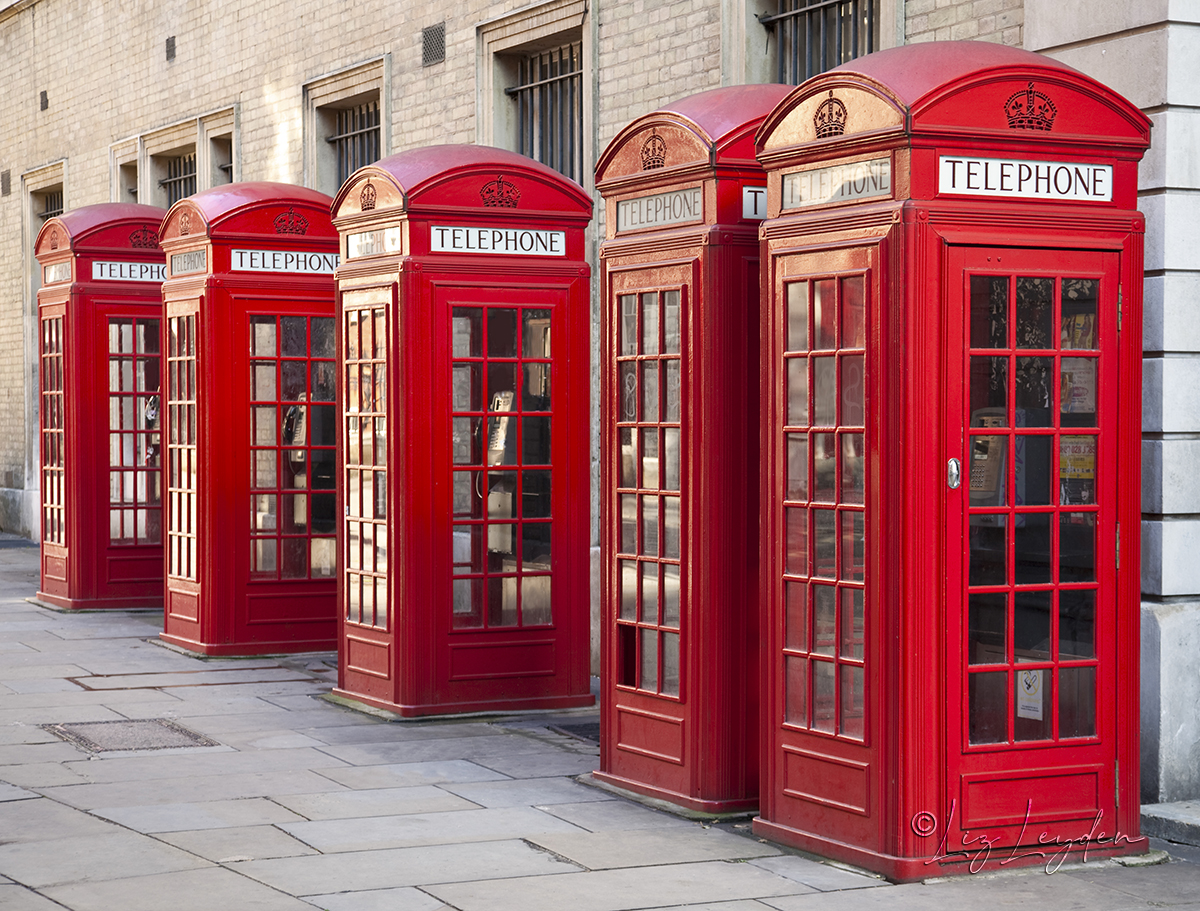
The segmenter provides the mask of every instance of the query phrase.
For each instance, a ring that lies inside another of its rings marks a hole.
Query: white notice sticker
[[[1042,687],[1044,670],[1040,669],[1018,670],[1017,677],[1017,717],[1036,720],[1043,720],[1043,700]]]

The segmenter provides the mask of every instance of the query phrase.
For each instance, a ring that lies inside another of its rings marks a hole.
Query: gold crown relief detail
[[[152,249],[158,247],[158,234],[148,225],[143,225],[132,232],[129,236],[130,247],[142,249]]]
[[[489,207],[495,207],[516,208],[521,195],[520,190],[512,183],[504,180],[503,176],[499,175],[496,180],[485,184],[479,192],[484,206]]]
[[[825,138],[844,135],[847,121],[847,108],[840,100],[834,97],[833,90],[830,90],[828,96],[817,108],[813,118],[814,127],[817,138]]]
[[[665,167],[666,162],[666,142],[657,132],[653,132],[642,145],[641,152],[642,170],[648,170]]]
[[[368,178],[360,194],[360,211],[364,212],[373,211],[376,207],[376,202],[377,194],[375,189],[369,178]]]
[[[49,236],[49,246],[51,250],[57,250],[59,246],[59,237],[57,229],[52,229]]]
[[[179,217],[179,232],[180,236],[185,236],[191,234],[191,219],[190,212],[184,210]]]
[[[294,212],[292,207],[286,212],[281,214],[274,219],[274,226],[277,234],[283,234],[302,235],[306,234],[309,227],[309,221],[302,215]]]
[[[1030,81],[1025,90],[1014,93],[1005,103],[1004,110],[1010,129],[1019,129],[1047,131],[1052,129],[1057,110],[1051,99],[1044,92],[1034,90],[1034,84]]]

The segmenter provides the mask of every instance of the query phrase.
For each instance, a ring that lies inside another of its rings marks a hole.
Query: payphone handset
[[[972,412],[970,424],[972,428],[969,479],[970,506],[995,506],[1004,505],[1007,455],[1007,435],[996,436],[975,434],[975,430],[1006,426],[1006,409],[1002,407],[988,407]]]

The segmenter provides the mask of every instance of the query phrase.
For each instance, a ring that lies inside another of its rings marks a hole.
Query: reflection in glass
[[[1096,593],[1094,589],[1075,590],[1071,589],[1061,589],[1058,594],[1059,605],[1058,618],[1058,632],[1059,660],[1089,659],[1095,657],[1095,615]]]
[[[808,347],[808,282],[796,282],[786,285],[787,303],[787,339],[786,346],[788,351],[806,351]]]
[[[1051,542],[1050,538],[1051,514],[1045,513],[1019,513],[1014,520],[1014,580],[1017,585],[1047,583],[1051,581]]]
[[[663,476],[662,485],[664,490],[671,490],[678,491],[680,487],[680,428],[664,428],[663,433]]]
[[[641,651],[641,659],[640,688],[652,691],[658,691],[658,656],[657,647],[658,633],[655,629],[639,628]]]
[[[481,411],[482,407],[480,399],[481,389],[481,376],[479,364],[465,363],[467,364],[455,364],[452,369],[452,411]]]
[[[840,515],[841,528],[842,560],[841,579],[848,581],[865,581],[865,530],[864,525],[865,515],[861,512],[842,511]]]
[[[551,419],[547,415],[521,418],[522,430],[522,460],[525,465],[551,464]]]
[[[807,726],[807,686],[808,664],[807,658],[788,655],[784,657],[785,667],[785,684],[786,692],[785,723],[803,726]]]
[[[841,715],[839,725],[839,731],[842,735],[861,740],[865,734],[864,695],[864,668],[850,665],[843,665],[840,669],[841,678],[840,701]]]
[[[807,434],[787,434],[787,460],[786,499],[804,501],[807,497],[808,475],[808,451]]]
[[[638,418],[638,406],[639,396],[638,385],[637,362],[630,361],[619,363],[620,405],[620,415],[619,420],[625,422],[636,422]]]
[[[813,730],[833,733],[837,719],[836,704],[836,665],[829,661],[811,661],[813,681],[812,679],[813,698],[811,726]]]
[[[837,479],[837,470],[836,434],[832,433],[816,433],[812,435],[813,455],[813,499],[819,501],[832,502],[836,499]]]
[[[784,566],[785,572],[796,575],[807,575],[808,569],[807,536],[807,510],[800,508],[787,508],[785,512],[785,530],[786,546]]]
[[[1093,279],[1075,279],[1063,278],[1062,282],[1061,301],[1061,335],[1060,346],[1064,349],[1095,349],[1099,348],[1097,325],[1098,281]]]
[[[330,317],[312,317],[310,326],[311,340],[311,356],[315,358],[334,358],[336,354],[334,327],[334,320]]]
[[[800,582],[785,581],[784,586],[785,610],[785,648],[806,652],[808,639],[806,585]]]
[[[276,320],[274,316],[251,316],[252,337],[251,342],[252,355],[262,357],[276,357]],[[172,354],[180,354],[176,344],[172,344]],[[352,319],[356,318],[357,314],[352,314]]]
[[[654,292],[641,293],[642,335],[642,354],[651,355],[660,353],[659,344],[659,317],[658,294]]]
[[[1018,277],[1016,281],[1016,348],[1046,349],[1055,347],[1057,336],[1053,331],[1053,292],[1054,280],[1050,278]]]
[[[807,358],[793,358],[786,361],[788,381],[788,396],[786,406],[788,425],[804,427],[808,424]]]
[[[865,308],[864,277],[860,275],[842,278],[842,288],[841,343],[843,348],[865,348]]]
[[[676,290],[663,291],[664,325],[664,341],[663,352],[669,354],[680,352],[680,291]]]
[[[1003,276],[972,275],[970,279],[970,332],[972,348],[1008,348],[1007,324],[1009,305],[1008,299],[1009,289],[1008,277]]]
[[[864,502],[864,470],[865,466],[864,449],[864,437],[862,433],[841,433],[842,451],[841,503],[860,504]]]
[[[284,357],[304,357],[308,354],[307,337],[307,321],[305,317],[286,316],[281,318],[282,332],[282,341],[281,352]]]
[[[654,496],[642,496],[641,500],[642,518],[642,554],[650,556],[658,555],[659,550],[658,517],[658,498]]]
[[[1025,661],[1047,661],[1051,659],[1050,643],[1051,631],[1051,591],[1029,591],[1017,590],[1014,596],[1014,624],[1013,628],[1014,660],[1018,663]]]
[[[970,357],[970,378],[971,416],[970,423],[972,427],[1008,427],[1008,357],[977,356]]]
[[[680,638],[678,633],[663,632],[661,636],[663,655],[662,682],[660,692],[665,695],[678,696],[680,684]]]
[[[634,488],[638,486],[637,481],[638,455],[634,428],[622,427],[618,429],[620,456],[619,485],[625,488]]]
[[[1052,452],[1053,436],[1017,434],[1015,438],[1014,454],[1015,482],[1014,498],[1016,505],[1051,505]]]
[[[970,517],[969,540],[970,553],[969,560],[969,584],[974,586],[981,585],[1001,585],[1007,582],[1006,561],[1006,530],[1007,515],[972,514]]]
[[[813,300],[814,349],[833,349],[837,347],[836,319],[836,279],[824,279],[813,282],[814,293]]]
[[[636,561],[622,559],[619,563],[620,571],[620,598],[619,619],[623,620],[634,621],[637,617],[638,570]]]
[[[662,568],[663,581],[662,602],[662,626],[680,627],[680,606],[681,602],[680,575],[680,567],[675,564],[663,563]]]
[[[658,432],[657,428],[640,429],[642,461],[642,487],[649,489],[659,489],[659,469]]]
[[[477,308],[457,307],[452,310],[452,353],[454,358],[477,357],[482,356],[481,310]],[[363,355],[369,358],[371,346],[364,341]],[[369,323],[364,323],[364,331],[369,332]]]
[[[664,362],[665,376],[665,396],[664,421],[669,422],[680,422],[681,404],[680,375],[681,367],[679,359],[672,359]]]
[[[842,658],[860,659],[864,658],[864,590],[856,588],[843,588],[841,592],[842,596],[842,608],[840,618],[840,638],[839,653]]]
[[[521,310],[522,326],[522,356],[526,358],[551,358],[551,311],[547,309],[537,309],[529,308]]]
[[[659,602],[658,564],[654,562],[644,562],[640,564],[641,576],[641,592],[642,596],[640,622],[650,624],[658,624]]]
[[[620,344],[620,352],[622,356],[634,356],[638,354],[637,305],[637,296],[633,294],[625,294],[618,297],[618,304],[621,317],[620,329],[621,333]]]
[[[860,355],[842,357],[840,382],[842,410],[840,424],[844,426],[863,426],[865,422],[864,398],[865,394],[864,357]]]
[[[836,515],[835,510],[813,509],[814,560],[813,575],[835,579],[837,572],[837,538]]]
[[[452,626],[457,629],[483,627],[483,614],[482,614],[484,579],[455,579],[453,583],[452,600]]]
[[[647,361],[641,363],[642,397],[642,414],[641,421],[646,422],[659,422],[659,387],[658,383],[659,361]]]
[[[968,688],[969,742],[973,744],[998,743],[1007,740],[1007,672],[970,673]]]
[[[813,641],[811,650],[813,654],[834,655],[837,643],[837,590],[833,586],[814,584],[812,588],[813,610]]]
[[[513,358],[517,356],[517,310],[511,308],[489,307],[487,311],[487,357],[492,358]]]
[[[627,554],[638,554],[637,541],[638,528],[637,507],[637,494],[624,494],[620,496],[621,517],[620,552]]]
[[[1090,582],[1096,580],[1095,535],[1095,513],[1064,512],[1059,515],[1060,544],[1059,553],[1059,582]]]
[[[968,663],[972,665],[989,664],[1003,664],[1007,662],[1007,595],[1002,592],[992,593],[972,593],[969,597],[968,650]]]
[[[672,559],[680,559],[680,530],[681,526],[680,515],[680,497],[663,497],[663,519],[664,525],[663,556]]]
[[[1014,421],[1018,427],[1048,427],[1052,425],[1055,378],[1053,357],[1017,357],[1014,379],[1016,416]]]
[[[1096,667],[1065,667],[1059,669],[1059,738],[1095,737]]]
[[[521,624],[525,626],[546,625],[552,623],[551,608],[551,577],[547,575],[521,577]]]
[[[813,424],[824,426],[832,426],[836,424],[837,387],[836,358],[832,357],[812,357],[813,371]]]

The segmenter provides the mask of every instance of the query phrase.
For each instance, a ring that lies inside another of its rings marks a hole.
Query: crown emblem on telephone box
[[[277,234],[285,234],[302,235],[306,234],[309,227],[309,221],[300,214],[296,213],[290,207],[287,212],[281,214],[274,219],[274,226]]]
[[[497,207],[516,208],[521,195],[519,190],[513,183],[506,181],[501,174],[495,180],[484,185],[479,192],[484,206],[489,207]]]
[[[151,249],[158,247],[158,234],[148,226],[144,225],[132,232],[128,237],[132,248]]]
[[[814,126],[817,138],[826,138],[844,135],[847,119],[847,110],[844,104],[833,95],[833,91],[831,89],[827,98],[818,107],[813,117]]]
[[[368,178],[360,194],[360,211],[364,212],[373,211],[376,207],[376,202],[377,192]]]
[[[1014,93],[1005,103],[1004,111],[1008,121],[1009,128],[1045,131],[1051,131],[1057,113],[1056,106],[1046,94],[1040,91],[1035,91],[1033,83],[1029,82],[1025,90]]]
[[[643,144],[641,150],[642,170],[648,170],[665,167],[666,162],[666,147],[665,140],[656,133],[652,133]]]

